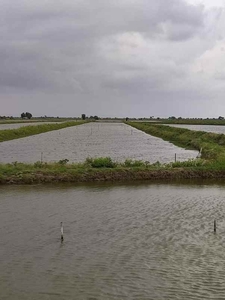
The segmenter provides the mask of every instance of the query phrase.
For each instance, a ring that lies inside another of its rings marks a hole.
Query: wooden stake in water
[[[61,221],[61,241],[62,243],[64,239],[63,232],[63,223]]]
[[[43,161],[43,152],[41,152],[41,164]]]
[[[216,233],[217,226],[216,225],[216,220],[214,220],[214,233]]]
[[[176,161],[176,152],[175,154],[175,163]]]

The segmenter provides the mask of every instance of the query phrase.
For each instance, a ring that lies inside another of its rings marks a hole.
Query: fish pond
[[[173,299],[224,299],[225,289],[224,283],[225,279],[225,222],[224,218],[225,208],[225,185],[200,183],[191,184],[164,184],[154,183],[118,185],[103,184],[97,185],[4,186],[0,187],[0,299],[9,300],[43,300],[68,299],[91,300],[146,299],[150,300]],[[64,243],[60,241],[60,221],[64,224]],[[213,219],[217,219],[217,234],[213,233]]]
[[[169,124],[168,126],[181,128],[185,128],[191,130],[198,131],[202,131],[215,133],[220,134],[225,134],[225,126],[223,125],[195,125],[177,124]]]
[[[147,161],[151,163],[158,161],[164,163],[174,161],[176,153],[177,160],[182,161],[197,157],[197,151],[187,150],[176,146],[159,138],[154,137],[134,128],[122,123],[88,123],[86,124],[62,129],[27,137],[0,143],[0,163],[20,162],[33,163],[42,160],[48,162],[55,162],[63,159],[67,159],[71,162],[83,162],[88,157],[104,157],[108,156],[119,162],[125,161],[127,159],[131,159]]]

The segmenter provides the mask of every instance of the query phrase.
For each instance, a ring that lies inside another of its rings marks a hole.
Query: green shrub
[[[34,167],[37,168],[42,168],[42,162],[40,161],[38,161],[34,163]]]
[[[63,160],[59,160],[58,163],[58,164],[63,165],[67,164],[69,161],[68,159],[61,159]]]
[[[85,162],[85,164],[92,167],[93,168],[114,168],[116,165],[116,163],[112,161],[113,160],[109,157],[102,157],[98,158],[87,158]]]
[[[152,164],[152,166],[157,167],[157,168],[163,166],[159,161],[156,161],[156,162]]]
[[[144,162],[140,160],[138,160],[126,159],[124,163],[124,166],[127,167],[143,167],[148,166],[146,165],[150,162]]]

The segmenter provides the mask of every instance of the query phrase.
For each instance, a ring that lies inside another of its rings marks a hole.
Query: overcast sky
[[[129,117],[134,116],[138,117],[151,116],[167,117],[173,115],[179,117],[212,117],[225,116],[225,1],[217,0],[73,0],[0,0],[0,115],[19,115],[24,111],[29,111],[35,116],[45,115],[58,116],[78,116],[82,113],[89,115]]]

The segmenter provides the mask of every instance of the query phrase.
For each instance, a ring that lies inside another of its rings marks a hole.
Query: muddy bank
[[[131,169],[121,170],[100,170],[88,172],[88,171],[77,174],[73,174],[68,172],[57,174],[37,172],[28,174],[1,175],[0,180],[0,184],[28,184],[49,183],[53,183],[66,182],[70,183],[95,182],[119,182],[126,181],[147,180],[151,181],[158,180],[167,180],[171,181],[179,179],[221,179],[225,178],[225,170],[210,170],[189,170],[179,168],[181,169],[165,170],[135,170]]]

